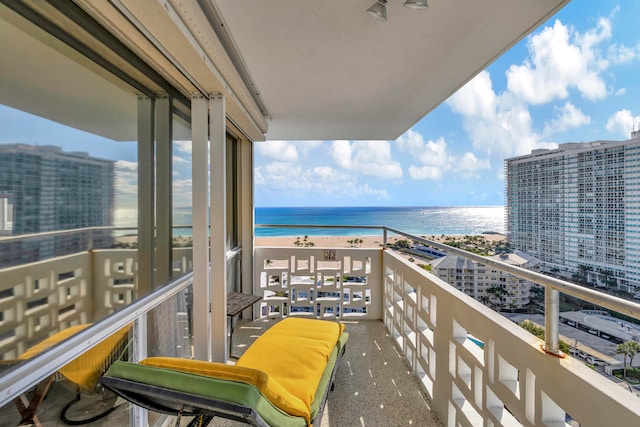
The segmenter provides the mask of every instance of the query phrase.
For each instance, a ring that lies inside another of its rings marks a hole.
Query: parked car
[[[587,356],[587,354],[585,352],[581,351],[578,352],[578,353],[581,358],[586,358]]]
[[[589,333],[594,335],[598,335],[598,330],[594,329],[589,329],[588,331]]]
[[[606,364],[607,363],[602,360],[598,359],[592,356],[587,356],[586,359],[587,363],[588,363],[595,366],[605,366]]]
[[[575,327],[576,325],[577,324],[573,321],[567,321],[567,325]]]

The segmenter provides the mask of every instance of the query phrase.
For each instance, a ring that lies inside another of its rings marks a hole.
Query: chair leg
[[[37,412],[49,389],[55,377],[51,375],[36,386],[31,400],[28,400],[24,394],[13,400],[14,403],[22,418],[18,426],[29,425],[33,425],[39,427],[43,426],[37,417]]]
[[[63,409],[60,415],[60,420],[68,425],[75,426],[83,425],[92,423],[102,418],[107,416],[120,407],[120,404],[108,408],[102,412],[87,418],[73,420],[68,418],[67,415],[68,411],[77,403],[82,399],[80,393],[77,393],[75,398],[66,405]]]

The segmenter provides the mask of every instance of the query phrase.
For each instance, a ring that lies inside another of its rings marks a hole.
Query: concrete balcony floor
[[[346,352],[339,365],[335,380],[335,389],[330,393],[322,418],[321,426],[443,426],[437,415],[430,407],[430,403],[421,385],[397,350],[382,321],[345,322],[350,336]],[[76,395],[62,384],[55,383],[41,407],[39,418],[43,426],[66,426],[59,418],[62,407]],[[263,332],[278,320],[260,320],[252,322],[240,320],[236,325],[233,340],[232,355],[238,356]],[[127,425],[129,412],[125,404],[108,416],[90,425]],[[20,418],[13,404],[0,409],[0,426],[16,426]],[[245,424],[217,418],[211,422],[211,426],[240,426]],[[98,402],[94,399],[87,401],[90,406],[98,406]],[[180,425],[187,425],[191,418],[185,416]],[[150,426],[156,418],[156,414],[150,414]]]
[[[355,322],[345,321],[346,331],[350,334],[346,350],[336,373],[334,389],[329,395],[320,426],[417,426],[426,427],[443,425],[434,411],[430,409],[430,402],[420,383],[396,348],[382,321],[366,320]],[[240,355],[244,347],[276,321],[238,322],[233,337],[233,355]],[[242,424],[222,421],[211,424],[217,426],[238,426]]]

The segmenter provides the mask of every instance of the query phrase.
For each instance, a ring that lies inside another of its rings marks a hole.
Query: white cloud
[[[440,138],[436,141],[425,141],[422,135],[410,129],[397,140],[398,147],[403,151],[409,153],[416,162],[408,167],[408,172],[410,177],[415,180],[438,180],[442,178],[444,172],[452,170],[458,173],[458,177],[466,179],[478,177],[476,172],[481,169],[486,169],[490,168],[490,164],[488,160],[480,160],[472,152],[467,152],[461,158],[448,153],[447,144],[444,138]]]
[[[285,141],[262,141],[254,143],[254,147],[259,154],[267,158],[275,160],[279,162],[297,162],[299,159],[298,150],[293,142]]]
[[[555,108],[558,113],[558,117],[545,125],[544,135],[549,135],[557,132],[561,132],[584,125],[589,124],[591,121],[590,117],[586,115],[578,108],[570,102],[567,102],[563,107]]]
[[[127,161],[123,160],[119,160],[114,163],[116,164],[115,165],[116,171],[126,171],[137,172],[138,167],[138,163],[136,162]]]
[[[479,170],[488,169],[491,167],[490,162],[486,159],[478,159],[472,152],[467,152],[460,158],[456,160],[456,170],[460,173],[463,178],[470,179],[475,179],[479,178],[478,172]]]
[[[173,182],[173,188],[174,202],[176,206],[192,206],[192,179],[174,179]]]
[[[182,157],[174,155],[173,158],[173,163],[176,164],[191,164],[191,161]]]
[[[507,72],[507,87],[513,94],[530,104],[541,104],[568,97],[570,88],[576,88],[584,97],[592,100],[601,99],[606,96],[606,86],[600,74],[608,67],[608,62],[599,56],[595,46],[611,37],[611,25],[608,19],[600,18],[596,27],[583,34],[578,33],[556,20],[553,27],[546,27],[539,33],[531,37],[528,44],[531,60],[527,60],[521,65],[512,65]]]
[[[626,89],[624,88],[620,88],[616,90],[615,95],[617,96],[621,96],[625,94],[626,93]]]
[[[625,138],[630,138],[631,131],[640,129],[640,116],[633,116],[630,110],[624,109],[618,111],[609,118],[606,125],[606,129],[610,132],[621,135]]]
[[[336,164],[340,167],[344,169],[351,169],[352,161],[351,157],[352,155],[351,145],[350,145],[349,141],[343,140],[337,140],[332,142],[330,149],[331,156]]]
[[[493,90],[490,74],[486,71],[482,71],[451,97],[447,101],[453,110],[465,116],[469,116],[476,117],[480,119],[491,119],[496,109],[497,97]]]
[[[402,169],[399,162],[395,161],[392,157],[390,143],[387,141],[333,141],[330,151],[334,162],[340,167],[349,171],[359,172],[364,175],[390,179],[402,178]]]
[[[191,154],[192,152],[192,142],[190,141],[174,141],[175,146],[176,150],[185,153]]]
[[[301,142],[297,143],[297,147],[301,153],[305,156],[309,154],[309,152],[318,147],[322,146],[324,143],[324,141],[299,141]]]
[[[255,185],[271,191],[284,194],[292,198],[312,194],[318,198],[329,197],[336,200],[343,199],[349,199],[354,200],[361,197],[369,197],[379,200],[384,200],[389,197],[386,190],[371,187],[367,184],[359,184],[357,175],[344,172],[328,166],[320,166],[304,169],[299,166],[292,167],[290,163],[274,162],[265,166],[260,166],[255,169],[254,176]]]
[[[634,61],[640,58],[640,42],[636,46],[630,47],[623,45],[613,44],[609,46],[608,53],[608,58],[612,63],[619,64],[626,64]]]
[[[612,62],[628,61],[635,57],[635,50],[618,47],[605,54],[605,42],[612,38],[611,18],[600,18],[594,27],[581,33],[557,20],[528,39],[528,58],[521,63],[512,65],[506,72],[507,90],[498,93],[493,90],[491,76],[486,70],[480,73],[447,101],[453,112],[458,113],[462,116],[463,127],[470,139],[475,152],[486,153],[493,161],[524,154],[539,148],[554,148],[558,145],[548,139],[555,135],[590,123],[592,119],[571,101],[565,101],[553,109],[555,116],[547,121],[541,131],[535,129],[529,106],[545,104],[564,99],[576,93],[589,100],[603,99],[608,93],[604,77]],[[626,91],[620,88],[615,94],[622,94]]]
[[[424,180],[428,179],[433,180],[439,180],[442,176],[442,171],[440,168],[433,166],[422,166],[410,165],[408,169],[409,175],[412,179],[417,180]]]
[[[407,152],[416,160],[425,165],[446,167],[449,162],[447,151],[447,144],[443,137],[435,141],[430,140],[425,142],[424,137],[411,129],[404,134],[400,136],[396,142],[401,150]]]
[[[265,185],[266,181],[265,177],[262,172],[262,167],[258,166],[259,167],[254,168],[254,176],[253,174],[254,185],[258,186],[261,185]]]
[[[115,164],[115,184],[117,197],[116,204],[116,211],[123,209],[132,209],[137,207],[138,185],[137,186],[138,172],[137,173],[138,163],[122,160],[118,160]]]
[[[490,74],[484,70],[449,99],[448,103],[454,112],[459,113],[463,116],[463,126],[470,138],[474,149],[500,160],[512,156],[525,154],[536,148],[540,148],[549,144],[540,143],[540,137],[532,130],[532,118],[526,105],[508,92],[498,95],[493,92]],[[482,98],[488,96],[493,100],[482,108],[475,108]]]

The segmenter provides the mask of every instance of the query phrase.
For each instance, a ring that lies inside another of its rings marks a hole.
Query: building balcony
[[[639,305],[495,261],[489,265],[547,287],[547,339],[542,341],[499,314],[413,264],[392,250],[359,248],[276,248],[258,247],[254,249],[253,293],[263,299],[243,314],[232,335],[231,354],[239,355],[256,336],[283,317],[302,315],[345,322],[351,338],[336,377],[336,390],[330,394],[321,425],[428,425],[425,420],[451,425],[566,426],[636,425],[640,419],[640,402],[636,395],[575,359],[557,352],[558,325],[557,294],[558,290],[638,318]],[[4,372],[0,379],[2,425],[14,425],[21,420],[12,400],[32,397],[32,387],[128,324],[136,341],[125,355],[135,361],[149,354],[192,358],[191,274],[187,274],[141,298],[121,298],[122,290],[112,281],[136,277],[136,251],[116,250],[96,250],[1,271],[4,314],[1,324],[4,361],[17,359],[34,340],[74,325],[93,321],[95,313],[105,313],[106,318],[57,346]],[[47,425],[54,425],[64,405],[75,396],[56,381],[37,415]],[[143,411],[124,405],[100,421],[109,425],[144,419]],[[46,300],[65,303],[59,307],[29,307],[46,296],[31,291],[35,276],[51,278],[40,292],[49,292]],[[156,414],[149,414],[150,425],[164,418]],[[456,250],[476,261],[479,256]],[[9,350],[6,342],[13,341],[15,350]],[[74,310],[65,311],[66,304],[74,304]]]

